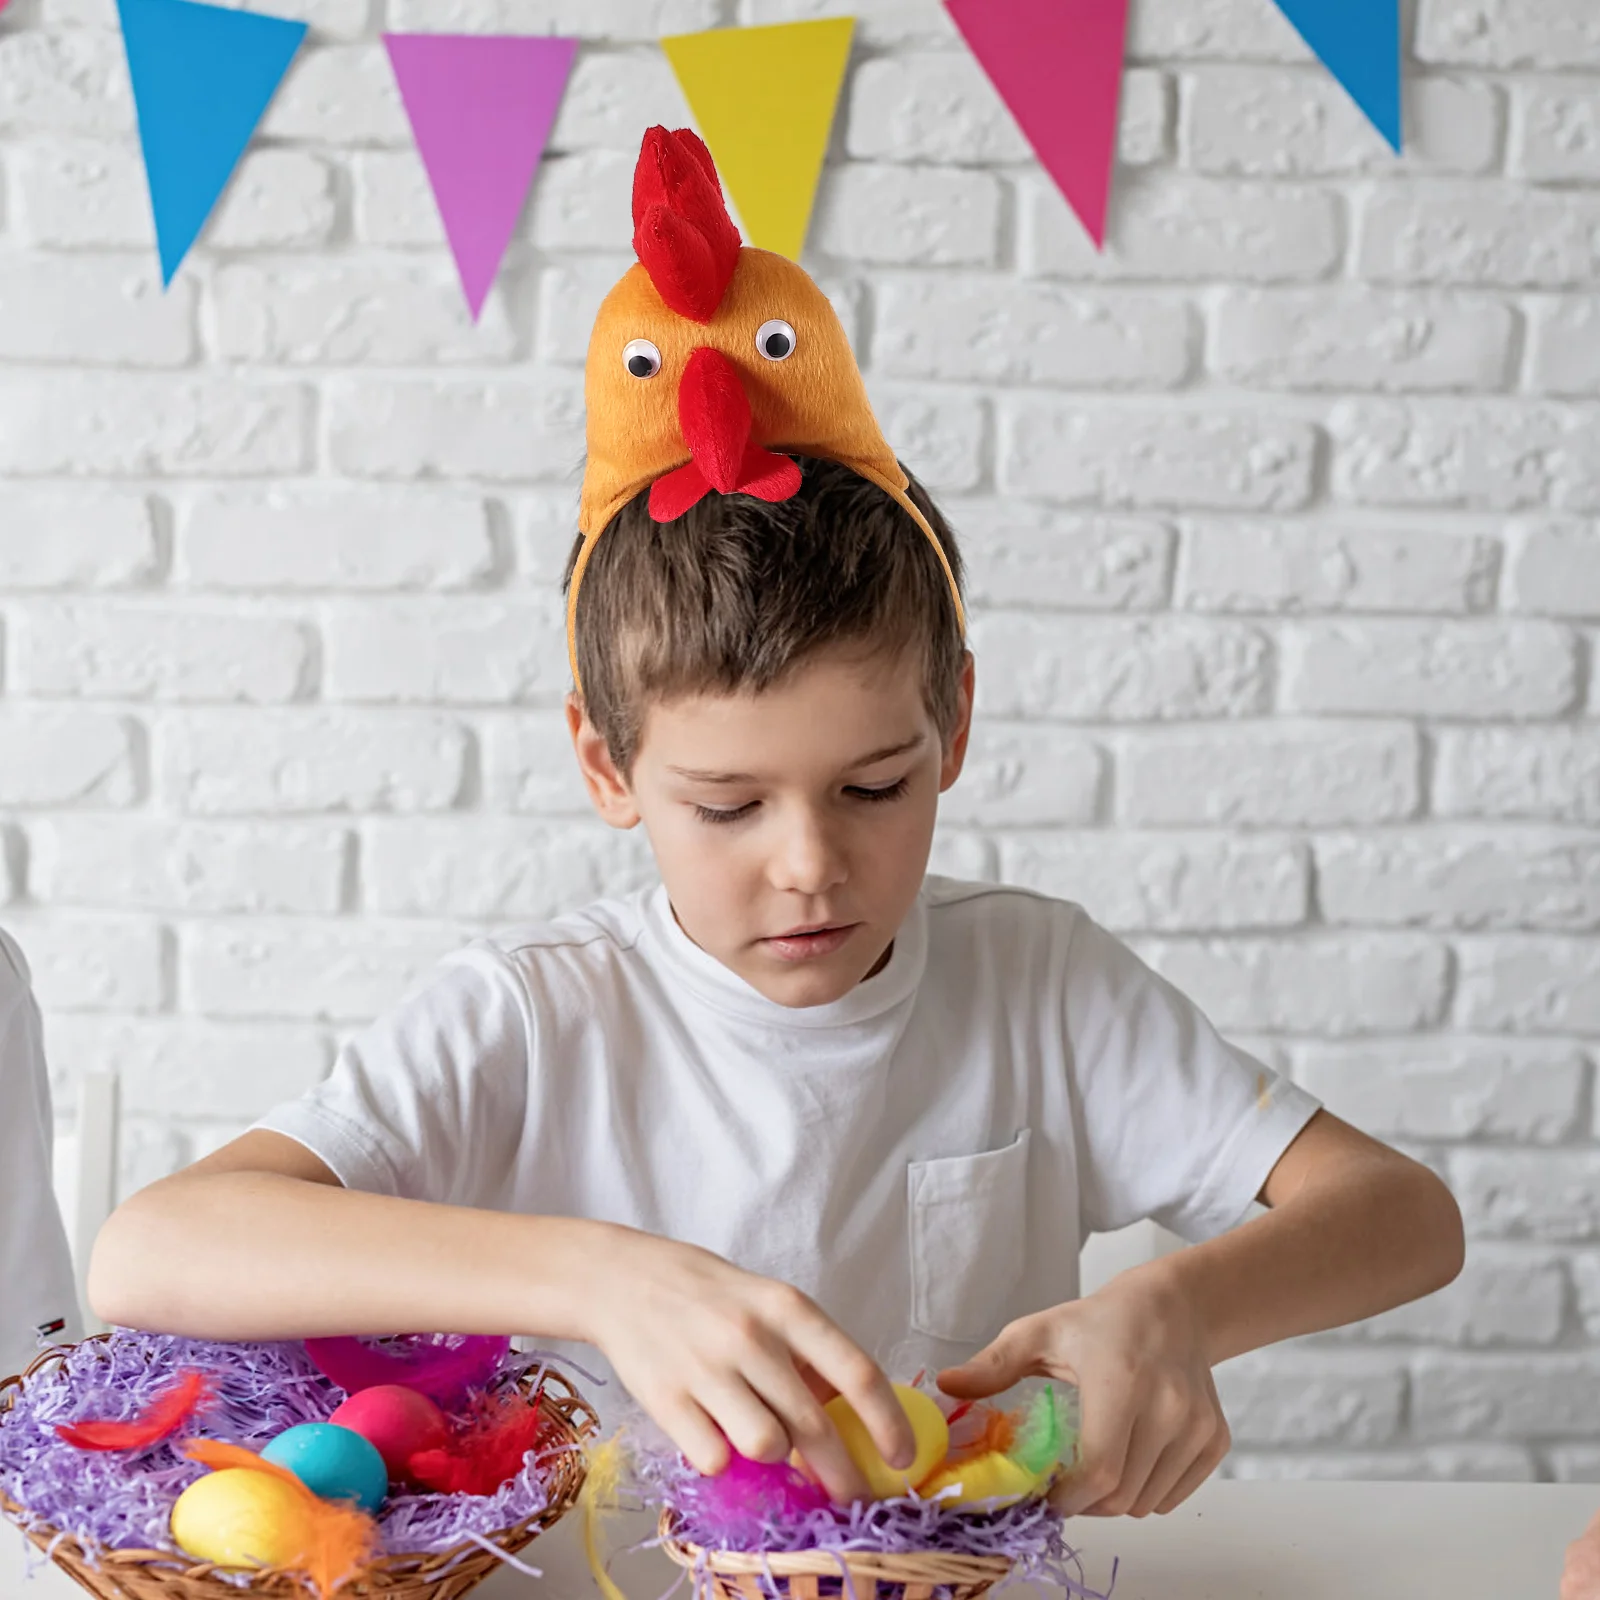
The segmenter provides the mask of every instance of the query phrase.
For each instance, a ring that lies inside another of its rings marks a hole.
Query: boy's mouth
[[[842,947],[860,924],[827,924],[793,929],[783,934],[764,939],[761,943],[781,959],[788,961],[802,961],[830,954]]]

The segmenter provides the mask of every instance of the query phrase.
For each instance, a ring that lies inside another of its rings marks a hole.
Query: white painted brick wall
[[[1600,13],[1590,0],[1420,0],[1408,9],[1408,155],[1395,161],[1267,0],[1134,0],[1109,247],[1096,256],[935,0],[858,0],[858,42],[817,206],[810,262],[849,327],[891,439],[942,498],[968,549],[982,710],[967,777],[948,800],[935,866],[1081,897],[1263,1056],[1450,1178],[1473,1241],[1461,1282],[1430,1302],[1223,1371],[1243,1476],[1600,1477],[1600,722]],[[503,925],[640,881],[647,857],[593,820],[566,747],[560,579],[582,450],[581,366],[592,309],[628,260],[628,182],[641,126],[685,117],[658,33],[843,13],[847,0],[275,0],[314,32],[205,238],[170,291],[160,292],[113,0],[11,0],[0,27],[0,903],[37,969],[63,1121],[84,1071],[117,1069],[127,1110],[125,1190],[205,1152],[325,1071],[341,1035],[387,1005],[467,930]],[[480,326],[469,323],[378,38],[379,29],[574,31],[585,39],[532,202]]]

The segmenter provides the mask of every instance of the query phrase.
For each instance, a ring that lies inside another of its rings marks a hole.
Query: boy
[[[79,1336],[79,1313],[68,1244],[52,1186],[52,1122],[50,1089],[42,1043],[40,1015],[32,994],[28,967],[16,943],[0,929],[0,1180],[0,1378],[20,1372],[46,1342],[70,1342]]]
[[[1029,1372],[1071,1378],[1083,1392],[1083,1463],[1058,1494],[1065,1511],[1144,1514],[1178,1505],[1229,1447],[1210,1368],[1252,1346],[1371,1314],[1446,1283],[1461,1264],[1460,1215],[1434,1175],[1320,1112],[1312,1100],[1220,1041],[1195,1008],[1072,905],[1020,891],[925,878],[939,795],[959,777],[970,731],[975,664],[963,647],[958,554],[948,528],[882,445],[836,319],[798,267],[737,247],[703,146],[652,129],[635,192],[637,266],[601,308],[587,374],[591,446],[580,539],[567,574],[575,683],[567,718],[590,797],[606,823],[647,829],[661,886],[456,953],[428,986],[347,1046],[330,1080],[205,1161],[127,1201],[102,1234],[92,1264],[90,1298],[106,1319],[228,1339],[443,1328],[589,1343],[701,1470],[798,1449],[837,1497],[863,1488],[819,1402],[836,1388],[852,1401],[892,1463],[909,1463],[912,1440],[879,1362],[936,1368],[953,1396],[995,1394]],[[1146,1214],[1207,1243],[1128,1273],[1088,1300],[1076,1299],[1081,1239]],[[1271,1213],[1224,1235],[1259,1195]]]

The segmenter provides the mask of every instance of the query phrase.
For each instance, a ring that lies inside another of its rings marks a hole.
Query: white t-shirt
[[[1198,1009],[1075,905],[1014,888],[928,878],[881,971],[832,1004],[794,1010],[769,1001],[683,934],[660,885],[452,953],[420,990],[345,1046],[328,1080],[260,1122],[318,1153],[348,1188],[504,1211],[603,1219],[703,1246],[748,1269],[800,1286],[897,1376],[964,1359],[1012,1318],[1077,1296],[1079,1248],[1086,1236],[1151,1216],[1192,1241],[1226,1230],[1241,1218],[1317,1102],[1217,1036]]]
[[[31,993],[29,969],[17,945],[0,929],[0,1378],[22,1371],[43,1342],[69,1342],[82,1334],[68,1243],[52,1187],[53,1122],[39,1011]]]

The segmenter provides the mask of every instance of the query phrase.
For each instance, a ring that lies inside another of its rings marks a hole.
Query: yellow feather
[[[616,1493],[622,1474],[624,1452],[620,1440],[613,1438],[596,1445],[587,1450],[588,1472],[579,1500],[586,1557],[595,1583],[607,1600],[627,1600],[622,1592],[610,1577],[600,1554],[600,1525],[605,1513],[614,1508]]]

